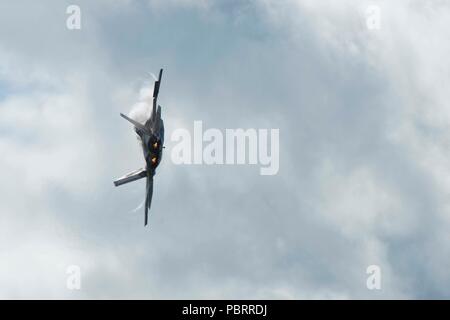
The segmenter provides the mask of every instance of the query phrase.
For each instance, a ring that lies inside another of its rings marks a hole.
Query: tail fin
[[[153,190],[153,175],[150,173],[148,173],[147,176],[146,192],[145,211],[145,220],[144,225],[146,226],[148,223],[148,210],[150,209],[151,205]]]
[[[157,99],[159,92],[160,85],[162,77],[163,69],[160,69],[158,80],[156,81],[155,82],[153,96],[154,100],[158,100]]]
[[[153,105],[151,119],[155,120],[156,112],[157,100],[159,92],[161,81],[162,77],[163,69],[160,69],[159,76],[157,81],[155,81],[153,95]]]

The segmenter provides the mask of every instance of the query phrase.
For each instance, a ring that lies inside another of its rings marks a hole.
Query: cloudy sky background
[[[210,1],[170,0],[132,1],[28,1],[1,1],[0,12],[0,298],[450,298],[450,169],[450,115],[448,102],[450,98],[450,4],[446,1],[324,1]],[[170,161],[170,133],[177,128],[192,129],[193,120],[202,120],[205,128],[280,128],[280,172],[274,176],[260,176],[258,166],[176,166]],[[149,228],[143,228],[143,209],[134,211],[144,198],[144,180],[115,189],[111,180],[143,165],[140,148],[129,124],[119,117],[119,112],[128,113],[139,100],[140,91],[153,85],[149,72],[157,73],[162,66],[165,70],[160,96],[166,128],[167,151],[157,174]],[[82,290],[73,291],[66,289],[66,267],[78,264],[82,273]],[[69,3],[81,6],[82,29],[74,32],[65,28]],[[366,289],[366,267],[379,264],[382,274],[382,290]],[[369,30],[366,25],[366,8],[376,4],[381,10],[381,30]]]

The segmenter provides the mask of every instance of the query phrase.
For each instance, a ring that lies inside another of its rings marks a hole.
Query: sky
[[[0,3],[0,299],[399,299],[450,298],[450,171],[449,167],[450,145],[450,59],[450,3],[438,0],[373,1],[277,0],[148,0],[91,1],[21,0]],[[180,128],[191,130],[198,119],[205,128],[230,129],[236,128],[279,129],[280,166],[277,175],[260,176],[258,165],[175,165],[171,159],[171,133]],[[129,113],[142,99],[160,68],[165,68],[159,99],[166,128],[166,150],[156,175],[148,228],[143,227],[144,180],[116,188],[111,181],[143,165],[142,152],[132,128],[118,113]],[[81,11],[81,30],[69,30],[66,25],[68,5],[77,4]],[[380,289],[369,290],[367,267],[379,266],[381,281]],[[69,266],[79,266],[81,285],[77,291],[67,287]],[[377,29],[370,26],[374,5],[379,11]]]

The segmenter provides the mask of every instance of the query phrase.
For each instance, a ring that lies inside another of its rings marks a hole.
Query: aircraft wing
[[[135,171],[131,172],[120,178],[114,181],[114,184],[116,187],[130,182],[138,180],[147,176],[147,170],[144,168],[142,168]]]

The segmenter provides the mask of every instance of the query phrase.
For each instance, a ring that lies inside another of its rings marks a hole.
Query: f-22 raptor
[[[134,125],[135,131],[140,138],[142,144],[143,152],[147,167],[131,172],[113,182],[116,187],[121,185],[127,183],[146,177],[146,188],[145,211],[145,220],[144,225],[148,225],[148,211],[151,205],[153,190],[153,178],[156,169],[161,161],[164,144],[164,124],[161,115],[161,106],[157,105],[157,101],[163,69],[160,69],[158,80],[155,81],[153,95],[153,103],[151,116],[143,125],[121,113],[120,115]]]

